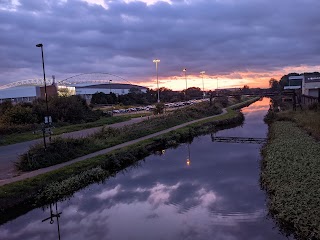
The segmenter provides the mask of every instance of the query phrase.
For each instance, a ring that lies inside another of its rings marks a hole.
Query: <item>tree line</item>
[[[158,92],[157,90],[148,89],[144,94],[140,89],[136,88],[131,88],[128,94],[121,95],[117,95],[113,93],[107,94],[100,92],[93,94],[91,100],[91,104],[113,104],[134,105],[146,105],[153,104],[157,102]],[[167,88],[163,87],[159,89],[159,93],[161,102],[175,102],[193,99],[197,99],[202,98],[203,94],[202,90],[197,87],[192,87],[182,91],[174,91]]]

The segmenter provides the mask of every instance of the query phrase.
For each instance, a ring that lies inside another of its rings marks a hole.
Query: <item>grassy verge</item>
[[[53,129],[53,135],[59,135],[63,133],[71,132],[85,129],[90,128],[102,126],[125,121],[129,120],[132,118],[136,117],[140,117],[142,115],[136,114],[132,114],[134,115],[119,116],[109,117],[103,117],[96,121],[87,123],[70,125],[59,127]],[[2,137],[0,141],[0,146],[12,144],[42,138],[42,133],[43,132],[39,131],[34,134],[31,130],[30,132],[19,133],[11,134],[3,136]]]
[[[317,111],[310,110],[306,110],[300,111],[301,110],[295,111],[289,111],[279,112],[277,118],[280,120],[287,120],[295,122],[297,125],[305,130],[311,135],[317,139],[320,140],[320,109]]]
[[[269,141],[262,151],[263,159],[262,163],[261,182],[263,188],[267,191],[269,198],[268,204],[270,213],[277,221],[282,229],[288,233],[293,234],[299,239],[320,239],[320,176],[320,144],[303,130],[294,123],[286,121],[279,121],[271,124],[269,131]]]
[[[173,113],[149,119],[149,120],[120,128],[104,128],[99,132],[88,137],[75,139],[71,138],[67,139],[57,138],[52,141],[45,151],[42,144],[38,144],[30,148],[30,149],[27,153],[22,155],[20,161],[17,165],[18,168],[23,171],[28,171],[50,166],[65,162],[84,155],[103,149],[110,147],[161,131],[168,128],[187,122],[204,117],[215,115],[221,112],[221,109],[213,105],[211,106],[207,103],[199,103],[199,104],[180,109]]]
[[[216,131],[219,126],[223,127],[232,126],[243,121],[243,115],[239,112],[229,109],[226,115],[220,116],[176,130],[155,138],[146,140],[122,149],[117,150],[105,155],[100,156],[76,163],[57,170],[18,182],[6,185],[0,187],[0,213],[2,217],[0,223],[1,224],[22,214],[32,209],[64,198],[70,196],[76,191],[94,182],[99,182],[104,180],[147,156],[157,149],[173,147],[183,142],[192,141],[193,137],[213,131]],[[242,104],[245,106],[250,103],[247,102]]]
[[[296,239],[320,239],[320,229],[319,225],[320,219],[320,160],[320,144],[316,141],[320,139],[320,108],[316,107],[311,109],[278,112],[270,109],[265,119],[269,124],[269,139],[262,151],[263,159],[262,163],[261,180],[262,187],[267,191],[269,198],[268,204],[271,215],[276,219],[280,226],[286,233],[295,235]]]

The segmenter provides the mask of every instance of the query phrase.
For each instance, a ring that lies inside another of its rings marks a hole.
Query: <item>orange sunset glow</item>
[[[203,90],[203,84],[205,90],[212,90],[226,88],[241,88],[245,85],[247,85],[251,88],[269,88],[269,79],[274,78],[279,80],[282,76],[292,72],[302,73],[305,72],[313,72],[320,68],[320,65],[315,67],[313,66],[309,66],[287,67],[277,71],[265,72],[236,72],[226,75],[210,75],[204,74],[202,83],[202,77],[200,73],[197,75],[193,73],[187,74],[187,87],[198,87]],[[186,82],[185,77],[181,70],[181,75],[169,77],[161,77],[161,73],[159,70],[159,88],[163,87],[168,88],[174,90],[184,90],[186,87]],[[152,76],[144,81],[137,81],[138,84],[153,89],[157,89],[156,76]]]

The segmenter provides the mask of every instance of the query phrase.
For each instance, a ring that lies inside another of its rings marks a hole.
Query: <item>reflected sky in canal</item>
[[[267,212],[265,204],[265,194],[259,187],[259,167],[261,145],[253,144],[237,144],[212,142],[210,134],[196,138],[191,144],[183,144],[175,149],[166,149],[163,155],[153,155],[140,162],[138,167],[130,168],[107,181],[103,184],[94,184],[76,193],[71,199],[58,203],[59,210],[62,214],[60,220],[61,239],[91,240],[96,239],[125,240],[142,239],[183,239],[198,240],[216,239],[221,240],[246,239],[287,239],[280,235],[272,220],[267,218]],[[0,227],[0,239],[33,239],[58,239],[56,223],[40,222],[49,215],[49,210],[36,209]],[[257,137],[266,137],[267,127],[263,122],[263,118],[269,106],[269,99],[254,104],[247,108],[243,109],[246,119],[243,126],[218,132],[218,136]]]

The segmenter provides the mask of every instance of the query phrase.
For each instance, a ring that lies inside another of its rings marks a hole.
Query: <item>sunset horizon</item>
[[[119,76],[133,84],[139,84],[153,89],[157,88],[154,59],[159,59],[159,86],[181,91],[186,88],[185,77],[181,69],[187,68],[187,86],[209,89],[242,87],[246,85],[252,88],[267,88],[271,78],[279,79],[284,75],[294,72],[300,73],[318,71],[320,59],[318,48],[317,25],[311,23],[320,22],[319,16],[316,10],[320,3],[314,0],[308,2],[298,1],[293,4],[288,0],[279,2],[262,0],[221,1],[193,0],[186,1],[166,0],[126,0],[122,1],[86,0],[67,0],[42,2],[22,0],[8,0],[0,4],[1,30],[3,36],[0,40],[1,56],[3,60],[0,64],[0,86],[27,79],[42,78],[41,54],[36,45],[42,43],[47,80],[53,75],[59,80],[83,73],[108,73]],[[308,14],[299,14],[299,19],[294,18],[302,9],[308,10]],[[205,71],[202,84],[201,71]]]

